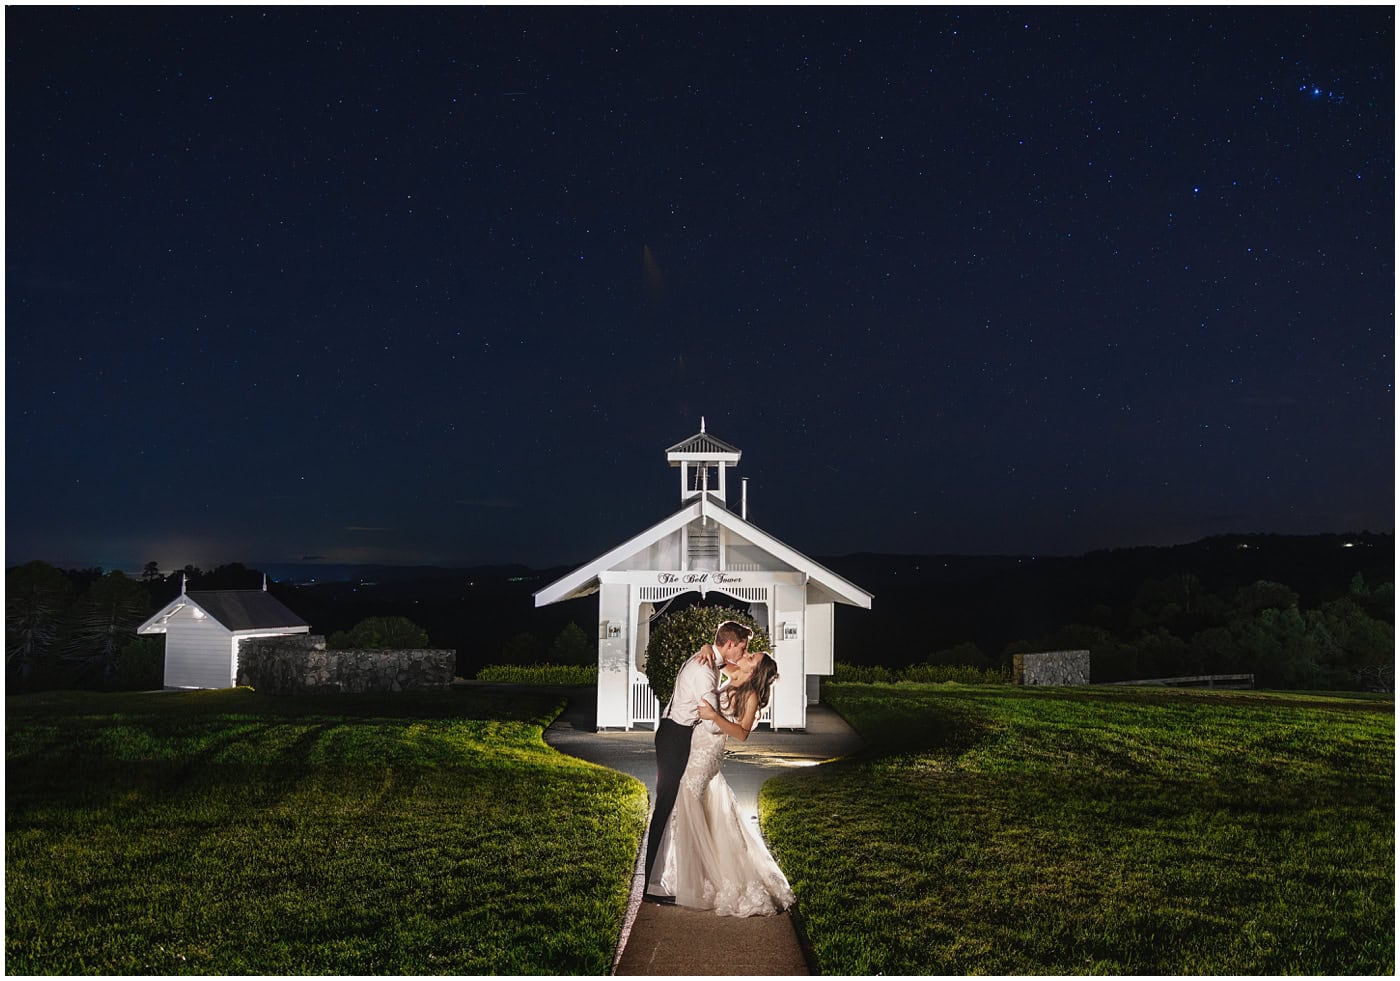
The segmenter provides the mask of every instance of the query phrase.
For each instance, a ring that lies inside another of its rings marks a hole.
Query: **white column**
[[[774,642],[774,652],[781,680],[775,686],[771,703],[774,729],[786,728],[805,729],[807,696],[804,648],[806,632],[803,626],[805,607],[805,587],[801,585],[778,584],[772,590],[773,602],[770,608],[771,632]],[[797,638],[781,639],[783,624],[798,624]]]
[[[808,704],[816,704],[819,700],[821,676],[831,676],[834,672],[834,602],[811,603],[809,599],[805,612],[804,625],[805,633],[804,646]]]
[[[597,717],[596,724],[598,728],[625,728],[630,726],[630,685],[632,670],[629,659],[632,630],[628,620],[630,587],[624,583],[603,583],[599,595]],[[608,636],[615,630],[616,636]]]

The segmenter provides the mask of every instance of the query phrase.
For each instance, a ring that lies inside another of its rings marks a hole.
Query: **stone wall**
[[[1080,686],[1090,684],[1090,652],[1085,650],[1016,654],[1013,661],[1013,683],[1023,685],[1052,686]]]
[[[283,637],[249,638],[240,641],[237,684],[273,694],[316,693],[357,693],[439,689],[450,685],[455,675],[455,650],[326,650],[324,637],[313,635],[292,635]]]

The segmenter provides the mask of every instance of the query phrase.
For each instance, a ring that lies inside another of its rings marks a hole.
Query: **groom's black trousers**
[[[655,805],[648,833],[648,843],[645,867],[644,891],[650,886],[653,868],[665,829],[675,803],[681,779],[688,760],[693,729],[668,719],[661,719],[658,724],[654,741],[657,761],[657,780]]]

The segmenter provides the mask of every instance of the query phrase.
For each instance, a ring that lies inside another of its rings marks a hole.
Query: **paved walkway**
[[[630,901],[613,970],[615,975],[805,975],[811,973],[801,929],[800,913],[795,910],[774,917],[726,918],[707,912],[642,901],[645,835],[634,871]],[[731,740],[723,772],[745,813],[756,822],[758,790],[767,779],[796,767],[809,766],[854,752],[862,742],[838,714],[823,705],[810,705],[806,733],[772,732],[762,726],[745,741]],[[596,733],[596,705],[593,692],[574,689],[565,712],[545,732],[545,741],[562,752],[627,773],[642,781],[654,798],[656,775],[652,730]]]

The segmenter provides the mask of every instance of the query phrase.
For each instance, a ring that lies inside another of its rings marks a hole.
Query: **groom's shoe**
[[[649,902],[664,905],[675,905],[675,896],[666,896],[650,893],[646,893],[643,898],[645,902]]]

